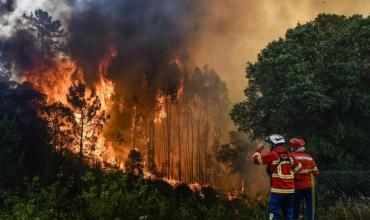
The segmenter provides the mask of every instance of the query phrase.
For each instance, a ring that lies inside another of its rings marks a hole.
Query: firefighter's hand
[[[257,145],[257,149],[263,149],[264,147],[264,143],[261,143]]]

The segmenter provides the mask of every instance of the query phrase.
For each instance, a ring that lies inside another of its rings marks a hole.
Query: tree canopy
[[[49,161],[50,157],[51,147],[47,142],[46,124],[38,117],[37,110],[43,107],[45,103],[44,96],[33,89],[29,83],[25,83],[13,85],[9,82],[0,82],[0,132],[1,136],[0,141],[0,188],[4,186],[13,186],[19,184],[24,176],[29,176],[38,175],[44,172],[48,172],[50,165]]]
[[[62,28],[62,23],[58,20],[53,20],[52,16],[46,11],[39,9],[29,15],[23,13],[23,17],[29,30],[34,31],[37,37],[40,41],[41,51],[42,55],[52,55],[52,53],[61,49],[62,49],[62,44],[61,46],[60,38],[64,36],[64,31]]]
[[[294,28],[287,31],[285,37],[271,42],[259,53],[256,63],[248,63],[246,68],[248,83],[245,93],[246,99],[235,105],[231,113],[231,117],[241,130],[248,132],[255,139],[262,137],[271,133],[282,133],[289,137],[296,136],[302,136],[308,143],[308,149],[317,157],[322,167],[333,168],[338,166],[350,168],[362,168],[369,167],[368,160],[370,140],[369,136],[370,128],[370,73],[370,17],[365,18],[357,15],[349,17],[327,14],[320,14],[314,20],[303,25],[299,24]]]

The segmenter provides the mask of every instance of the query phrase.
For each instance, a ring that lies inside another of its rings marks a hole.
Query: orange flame
[[[166,99],[165,95],[164,95],[159,92],[158,93],[156,97],[157,108],[154,121],[156,123],[161,123],[164,118],[166,118],[166,114],[165,103]]]
[[[68,107],[67,95],[71,86],[76,80],[84,82],[84,73],[73,60],[67,59],[61,60],[52,60],[54,61],[39,60],[35,63],[35,67],[31,70],[24,71],[25,80],[31,82],[35,89],[45,94],[47,98],[47,103],[51,104],[55,102],[60,102]],[[109,114],[113,103],[112,98],[114,94],[114,84],[107,76],[107,72],[112,59],[117,56],[117,51],[112,47],[102,59],[99,65],[99,80],[95,85],[95,91],[101,103],[101,109],[98,111]],[[115,157],[110,147],[106,147],[106,141],[102,132],[98,137],[94,152],[90,152],[94,158],[102,162],[104,157],[111,162],[113,162]],[[79,148],[77,146],[73,146],[71,150],[77,152]],[[92,93],[92,89],[87,89],[87,96]],[[79,115],[74,115],[77,122],[79,121]]]
[[[39,91],[43,93],[47,96],[47,102],[50,103],[58,101],[64,104],[68,104],[66,97],[67,93],[68,95],[69,88],[72,84],[74,80],[78,80],[83,81],[83,73],[78,68],[75,62],[70,60],[54,61],[46,61],[40,60],[35,62],[35,68],[31,70],[25,71],[24,75],[27,81],[31,82],[34,88]]]
[[[26,71],[24,74],[26,80],[32,83],[35,89],[43,93],[47,96],[47,103],[51,104],[55,102],[60,102],[65,105],[69,106],[66,95],[69,93],[69,89],[75,80],[84,82],[84,74],[83,70],[79,68],[76,62],[70,59],[49,61],[41,60],[36,63],[34,69]],[[107,140],[104,136],[104,132],[101,132],[97,138],[94,151],[92,152],[84,152],[84,154],[92,155],[94,159],[100,161],[103,166],[114,166],[124,170],[124,162],[129,150],[133,147],[139,148],[141,152],[144,152],[143,148],[159,144],[154,141],[150,144],[149,132],[144,131],[150,126],[137,111],[137,106],[132,106],[135,113],[130,131],[135,134],[132,145],[125,148],[117,148],[115,144],[112,140]],[[115,83],[109,79],[108,74],[109,67],[112,61],[117,55],[117,50],[112,46],[104,57],[103,56],[99,64],[98,71],[98,81],[94,83],[94,88],[87,88],[87,96],[95,91],[101,103],[100,113],[104,112],[109,115],[111,113],[114,102],[115,88]],[[158,90],[156,97],[156,106],[153,113],[154,119],[152,135],[155,135],[156,129],[163,125],[163,130],[171,122],[163,123],[164,119],[170,119],[171,113],[170,97]],[[184,78],[181,78],[180,86],[176,94],[176,100],[183,100],[185,91],[184,86]],[[165,157],[165,145],[159,147],[158,154],[159,161]],[[147,170],[147,164],[144,164],[144,178],[157,178]],[[165,178],[163,180],[174,186],[182,182],[181,181]],[[174,59],[171,63],[178,65],[180,69],[184,67],[179,59]],[[199,191],[200,185],[196,183],[190,185],[191,189]],[[162,134],[162,139],[177,136],[174,132],[173,134]],[[121,101],[118,106],[119,111],[123,111],[124,107]],[[80,147],[73,145],[72,150],[77,153]],[[180,144],[172,140],[171,146],[177,144],[180,150]],[[172,149],[171,156],[173,157],[177,149]],[[162,170],[165,166],[161,164],[157,163]],[[79,121],[79,115],[75,115],[75,120]],[[148,150],[145,155],[145,163],[147,160]],[[62,129],[70,129],[67,124]],[[180,127],[180,119],[176,122]],[[178,137],[179,143],[182,138]]]

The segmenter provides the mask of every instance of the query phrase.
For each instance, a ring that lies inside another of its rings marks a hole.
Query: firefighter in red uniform
[[[293,209],[294,203],[293,197],[295,189],[294,184],[294,172],[300,170],[301,164],[292,157],[288,152],[285,147],[285,140],[283,136],[276,134],[267,137],[266,140],[270,147],[270,152],[269,152],[261,156],[261,152],[265,144],[259,144],[255,152],[252,157],[254,163],[260,165],[267,165],[267,170],[271,178],[271,191],[269,201],[269,219],[274,220],[279,219],[279,211],[282,210],[284,219],[289,220],[293,219]]]
[[[293,138],[288,143],[290,151],[291,151],[294,158],[302,164],[302,169],[295,174],[295,183],[294,206],[294,219],[299,219],[300,206],[303,199],[305,201],[306,209],[306,215],[308,220],[317,220],[317,214],[315,204],[315,186],[314,177],[319,175],[319,171],[313,158],[309,154],[305,152],[305,143],[303,139]]]

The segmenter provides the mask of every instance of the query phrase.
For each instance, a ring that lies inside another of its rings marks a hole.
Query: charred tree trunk
[[[192,183],[194,180],[194,158],[195,160],[194,155],[194,145],[195,147],[194,140],[194,128],[193,117],[192,110],[190,114],[191,131],[191,161],[190,163],[191,167],[190,169],[191,173],[190,178]]]
[[[84,119],[85,121],[83,109],[80,109],[81,118],[79,119],[81,120],[80,123],[79,140],[79,163],[80,168],[79,179],[80,186],[82,186],[82,184],[81,179],[84,174],[84,138]]]
[[[179,160],[178,169],[178,175],[180,182],[182,179],[182,171],[181,167],[182,163],[181,140],[181,135],[180,118],[180,111],[179,102],[177,105],[177,110],[178,126],[178,130],[177,128],[178,132],[178,162]]]
[[[81,112],[81,117],[80,121],[81,119],[80,126],[80,132],[79,137],[80,135],[79,140],[80,138],[79,143],[79,155],[81,162],[83,159],[83,141],[84,125],[84,117],[82,111]]]
[[[200,124],[201,119],[200,112],[198,113],[197,130],[197,143],[196,147],[197,151],[196,157],[197,159],[197,166],[196,164],[197,170],[197,181],[200,182],[201,182],[201,167],[200,152],[201,142],[201,138],[200,133],[201,133],[200,129],[201,123]]]
[[[208,157],[209,153],[208,146],[208,135],[209,129],[208,131],[208,126],[205,126],[203,136],[204,140],[203,143],[203,153],[202,151],[203,158],[202,158],[204,162],[203,169],[204,176],[203,177],[205,182],[208,183],[209,181],[209,176],[210,162]],[[208,122],[205,123],[208,124]]]
[[[167,178],[170,179],[171,177],[171,111],[170,107],[171,108],[168,98],[166,100],[166,110],[167,118],[166,116],[167,130],[167,155],[166,159],[167,163]]]
[[[162,172],[163,177],[166,173],[166,176],[168,171],[167,164],[167,146],[165,136],[165,123],[162,123],[162,133],[161,138],[162,136],[161,146],[162,152],[161,159],[160,164],[161,162]]]
[[[136,137],[137,121],[137,109],[135,106],[134,111],[134,121],[133,136],[133,140],[132,149],[135,149],[136,147]]]
[[[156,147],[155,140],[155,114],[154,107],[153,107],[151,123],[151,138],[150,155],[150,162],[151,172],[155,172],[157,171],[153,169],[156,169],[155,160],[155,145]]]
[[[186,138],[185,161],[186,179],[186,181],[189,181],[190,176],[190,172],[189,155],[190,139],[189,122],[190,117],[189,115],[189,111],[187,110],[185,110],[187,114],[186,115]]]

